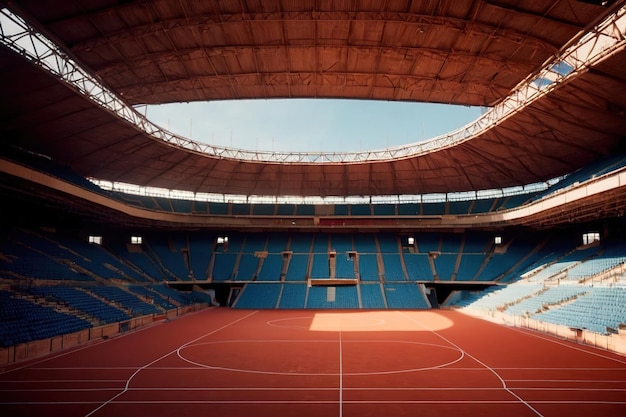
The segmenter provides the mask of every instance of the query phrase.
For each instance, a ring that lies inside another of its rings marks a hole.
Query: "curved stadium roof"
[[[570,172],[618,150],[626,135],[626,62],[624,28],[609,19],[603,37],[613,38],[614,46],[594,57],[574,51],[582,38],[600,33],[598,25],[611,15],[623,17],[624,1],[609,2],[608,7],[577,1],[514,1],[371,2],[299,1],[249,2],[245,1],[129,2],[104,1],[48,2],[11,1],[10,8],[51,39],[92,78],[127,104],[247,98],[320,97],[421,101],[493,106],[495,111],[479,124],[451,137],[378,152],[339,155],[249,152],[203,145],[156,131],[144,121],[129,122],[60,79],[4,45],[0,50],[0,80],[3,135],[10,137],[12,144],[47,155],[86,176],[141,185],[202,192],[253,195],[343,196],[435,193],[509,187],[547,180]]]

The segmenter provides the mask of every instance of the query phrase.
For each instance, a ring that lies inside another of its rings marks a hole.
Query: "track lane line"
[[[206,337],[216,333],[232,325],[248,318],[257,313],[260,310],[256,310],[217,329],[211,331],[197,338],[190,341],[167,353],[145,365],[137,369],[127,380],[123,390],[84,416],[89,417],[107,405],[114,401],[129,390],[129,386],[134,377],[142,371],[157,362],[176,352],[180,349]]]
[[[488,370],[500,380],[503,388],[506,391],[512,396],[516,398],[523,404],[537,415],[541,417],[545,417],[542,414],[526,401],[514,392],[509,388],[508,388],[505,380],[500,376],[498,372],[486,364],[467,352],[459,346],[437,332],[429,328],[418,321],[400,311],[397,312],[409,320],[440,338],[458,349]]]

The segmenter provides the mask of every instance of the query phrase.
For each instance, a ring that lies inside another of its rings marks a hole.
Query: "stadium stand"
[[[479,28],[494,23],[483,15],[496,9],[512,26],[494,28],[486,38],[443,31],[415,49],[467,42],[479,55],[452,51],[452,57],[472,65],[459,82],[423,74],[414,78],[441,89],[397,88],[392,98],[490,106],[485,123],[436,141],[400,149],[388,148],[389,158],[363,153],[342,155],[306,155],[304,163],[280,155],[249,152],[258,159],[239,158],[230,147],[204,152],[204,146],[180,137],[162,136],[126,104],[172,101],[194,83],[177,76],[179,88],[140,77],[153,69],[150,63],[133,67],[134,81],[105,68],[116,66],[78,41],[81,25],[73,24],[86,18],[103,35],[84,42],[107,49],[111,40],[103,34],[113,29],[118,41],[133,43],[138,31],[117,28],[107,12],[84,15],[79,7],[70,18],[51,18],[43,1],[28,13],[29,2],[7,2],[3,14],[11,30],[4,31],[3,72],[36,74],[31,77],[5,77],[8,90],[29,87],[28,94],[6,94],[1,101],[10,112],[4,119],[0,161],[11,166],[2,171],[3,210],[0,249],[0,344],[10,346],[110,324],[128,329],[129,321],[144,316],[163,318],[182,307],[213,302],[213,291],[238,308],[437,308],[437,292],[447,285],[455,295],[449,305],[492,316],[500,314],[604,334],[623,333],[626,316],[624,192],[624,143],[623,78],[611,75],[623,60],[623,48],[604,49],[605,42],[585,43],[596,36],[623,41],[623,36],[607,36],[598,24],[612,14],[611,31],[622,35],[622,2],[574,1],[544,10],[534,2],[526,7],[473,4],[471,12],[454,17],[456,7],[435,7],[437,14],[415,14],[439,21],[466,21]],[[345,47],[339,34],[330,34],[328,22],[375,16],[385,35],[378,54],[355,54],[328,73],[315,60],[314,83],[306,77],[286,76],[296,84],[281,84],[285,72],[262,69],[265,85],[249,85],[251,69],[215,81],[215,86],[186,91],[195,97],[229,90],[229,94],[266,95],[338,96],[384,97],[386,65],[376,65],[375,76],[364,77],[370,59],[388,62],[396,46],[412,42],[388,31],[403,17],[390,9],[419,9],[417,2],[405,7],[386,3],[378,11],[369,6],[337,7],[331,19],[316,4],[312,15],[293,12],[315,26],[315,45],[302,46],[299,36],[281,36],[291,55],[319,49],[317,26],[328,29],[319,36],[333,48],[372,47],[353,30]],[[262,40],[267,16],[259,12],[253,25],[260,50],[276,48],[275,39]],[[604,241],[581,247],[576,235],[587,227],[599,230]],[[355,71],[370,87],[358,82],[336,83],[359,55],[361,70]],[[166,64],[163,51],[157,52],[160,40],[143,38],[154,63]],[[92,227],[106,235],[102,244],[90,244],[85,237]],[[604,183],[607,197],[597,197],[593,188],[606,173],[615,174]],[[497,47],[503,42],[515,43],[523,59],[511,59],[510,49]],[[262,59],[257,47],[234,45],[241,56],[249,53]],[[99,174],[112,190],[104,190],[85,177]],[[191,64],[193,58],[169,61],[170,73],[186,73],[170,66]],[[510,195],[510,190],[536,186],[546,191]],[[480,65],[489,46],[488,60],[508,68],[494,74],[498,66]],[[436,65],[438,54],[426,53],[424,70]],[[23,3],[26,29],[11,33],[21,22],[19,6]],[[68,61],[63,50],[94,59]],[[596,79],[611,87],[584,91]],[[166,187],[181,184],[181,191],[147,188],[147,184]],[[570,70],[551,73],[556,59]],[[329,279],[329,286],[315,286],[310,278]],[[219,200],[210,202],[181,199],[180,195]],[[232,23],[252,16],[230,12]],[[330,278],[350,278],[348,286],[330,282]],[[286,17],[294,4],[278,2]],[[121,16],[129,6],[109,8]],[[544,109],[559,102],[555,115]],[[143,243],[130,243],[130,237],[144,237]],[[140,196],[118,190],[141,189]],[[116,181],[138,181],[128,188]],[[52,63],[66,65],[59,74]],[[189,37],[177,36],[173,46]],[[240,8],[256,9],[251,1]],[[137,84],[137,95],[127,94]],[[182,27],[194,28],[192,19]]]
[[[384,284],[385,297],[389,308],[396,309],[419,309],[430,308],[430,305],[416,283],[395,283],[393,284]]]
[[[52,287],[34,287],[29,289],[29,293],[39,296],[47,297],[51,297],[64,303],[69,306],[87,314],[97,319],[102,324],[113,323],[129,319],[131,316],[116,306],[107,301],[111,299],[106,297],[96,298],[92,288],[89,290],[60,286],[54,286]]]
[[[2,326],[0,326],[0,346],[6,347],[37,340],[47,339],[54,336],[71,333],[90,327],[90,322],[72,315],[59,312],[49,307],[34,303],[26,299],[20,298],[14,293],[6,291],[0,291],[0,318],[2,318]]]
[[[279,308],[284,309],[301,309],[305,307],[308,287],[304,284],[288,283],[283,284],[283,289],[280,300]]]
[[[344,309],[354,309],[359,308],[358,296],[357,293],[356,286],[314,286],[309,288],[306,308],[317,309],[339,308]]]
[[[248,309],[273,309],[277,304],[282,288],[282,284],[273,284],[265,283],[261,284],[253,283],[248,283],[240,294],[234,306],[235,308]]]
[[[274,253],[270,253],[266,258],[262,260],[262,264],[257,280],[262,281],[280,281],[284,263],[282,255]]]
[[[626,283],[620,279],[626,260],[623,243],[610,241],[600,245],[593,245],[572,250],[557,240],[555,244],[545,245],[550,254],[531,264],[528,270],[507,286],[491,288],[482,292],[464,294],[454,305],[471,312],[482,314],[489,312],[501,311],[511,316],[531,318],[541,322],[550,323],[605,335],[615,332],[626,322]],[[555,247],[559,247],[560,243],[561,251],[558,256],[551,252]]]
[[[378,260],[376,254],[369,254],[359,254],[358,261],[359,276],[361,281],[379,281]]]
[[[362,303],[362,308],[367,309],[383,309],[387,308],[380,284],[376,283],[370,284],[361,284],[359,287]]]
[[[309,254],[295,254],[291,256],[285,279],[287,281],[304,281],[308,276],[308,270]]]

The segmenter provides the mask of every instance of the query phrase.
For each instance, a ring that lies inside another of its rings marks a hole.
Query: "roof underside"
[[[535,71],[578,32],[606,12],[605,8],[576,1],[492,1],[372,2],[298,1],[262,2],[145,1],[120,4],[108,0],[64,2],[13,1],[29,18],[107,85],[131,103],[148,103],[270,97],[338,97],[488,105],[501,101],[522,80]],[[277,163],[245,161],[201,154],[157,140],[94,103],[5,47],[0,49],[1,126],[5,142],[51,156],[84,176],[143,185],[201,192],[253,195],[331,196],[413,194],[477,190],[530,184],[568,173],[618,150],[626,135],[626,53],[619,52],[470,141],[417,156],[386,161],[355,163]]]
[[[347,1],[323,0],[264,1],[242,0],[208,1],[200,0],[171,1],[163,0],[130,2],[110,0],[65,1],[17,0],[12,2],[25,12],[36,25],[50,34],[85,66],[132,104],[255,98],[325,97],[433,102],[488,106],[496,103],[606,9],[578,1],[511,0],[437,1],[379,0]]]

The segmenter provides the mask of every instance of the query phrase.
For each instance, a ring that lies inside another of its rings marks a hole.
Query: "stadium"
[[[0,411],[1,415],[126,416],[151,413],[156,415],[355,416],[375,415],[598,416],[626,414],[626,75],[626,2],[622,0],[306,1],[93,0],[73,1],[10,0],[0,2],[1,211],[0,266]],[[354,152],[259,151],[204,143],[169,132],[146,118],[140,109],[153,104],[252,99],[263,100],[304,98],[438,103],[485,108],[477,121],[437,138],[398,146]]]

